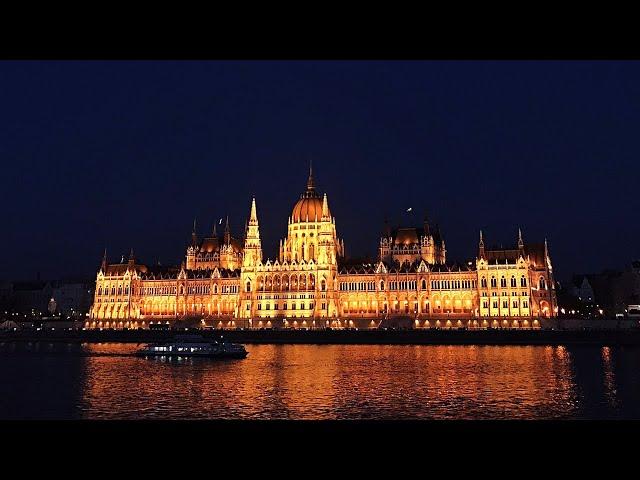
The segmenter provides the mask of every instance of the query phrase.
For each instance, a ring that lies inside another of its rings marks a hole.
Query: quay
[[[358,344],[369,345],[373,344],[388,345],[565,345],[640,346],[640,328],[631,328],[591,329],[553,329],[531,330],[499,329],[476,330],[416,329],[332,330],[249,330],[245,329],[227,330],[174,329],[158,330],[124,330],[36,329],[0,331],[0,342],[24,341],[35,342],[41,341],[54,342],[103,343],[114,342],[143,343],[164,341],[173,338],[175,334],[198,333],[206,338],[217,339],[221,337],[230,342],[248,344]]]

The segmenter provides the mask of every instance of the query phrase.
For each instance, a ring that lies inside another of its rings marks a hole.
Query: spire
[[[524,243],[523,241],[521,229],[519,227],[518,232],[518,249],[521,251],[525,250],[524,249]]]
[[[133,247],[130,249],[129,260],[128,262],[130,266],[131,265],[135,264],[135,260]]]
[[[229,223],[229,219],[227,214],[226,219],[224,234],[224,243],[226,244],[230,244],[231,237]]]
[[[385,215],[384,221],[383,234],[384,237],[390,237],[391,235],[391,229],[389,224],[388,217]]]
[[[423,224],[424,230],[424,234],[425,236],[429,236],[430,234],[430,228],[429,224],[428,217],[427,213],[425,213]]]
[[[249,221],[249,225],[258,225],[258,221],[256,207],[255,197],[253,197],[252,200],[250,216]]]
[[[436,232],[434,237],[434,241],[437,242],[441,242],[442,240],[442,238],[440,228],[438,223],[436,223]]]
[[[313,177],[312,168],[312,163],[310,160],[309,171],[309,175],[307,183],[307,191],[314,191],[315,189],[315,185]]]
[[[322,220],[328,220],[330,216],[328,204],[328,200],[327,195],[325,192],[323,197],[322,214]]]
[[[256,205],[255,198],[254,196],[252,200],[249,220],[245,222],[244,254],[242,263],[243,267],[253,267],[262,261],[262,253]]]
[[[197,245],[196,223],[196,218],[194,217],[192,233],[192,245],[195,246]]]
[[[107,262],[107,250],[105,246],[103,257],[101,264],[101,268],[103,272],[106,272]]]
[[[485,247],[484,243],[482,230],[480,230],[479,247],[479,258],[484,258],[485,256]]]
[[[215,221],[213,227],[213,231],[212,235],[213,237],[217,237],[217,224]]]

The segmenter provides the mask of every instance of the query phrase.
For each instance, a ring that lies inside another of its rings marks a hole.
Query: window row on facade
[[[272,304],[268,302],[264,302],[264,310],[271,310],[273,306],[273,310],[288,310],[288,302],[283,302],[280,308],[278,303],[276,302]],[[306,305],[304,302],[299,304],[300,310],[313,309],[314,307],[314,302],[310,302]],[[290,310],[296,310],[298,306],[297,302],[292,302],[290,306],[291,306]],[[257,303],[257,310],[263,310],[263,303]],[[246,304],[246,310],[250,310],[250,304]],[[322,304],[322,309],[326,308],[326,304]]]

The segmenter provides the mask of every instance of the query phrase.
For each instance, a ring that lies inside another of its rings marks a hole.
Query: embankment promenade
[[[78,330],[56,329],[5,331],[0,333],[0,342],[14,341],[39,342],[83,342],[100,343],[115,342],[142,343],[157,342],[172,339],[177,334],[198,334],[211,339],[218,339],[222,337],[227,341],[249,344],[350,344],[437,345],[597,345],[608,346],[617,345],[640,346],[640,329],[636,328],[621,329],[544,330],[503,330],[499,329],[477,330],[416,330],[412,329],[402,330],[207,330]]]

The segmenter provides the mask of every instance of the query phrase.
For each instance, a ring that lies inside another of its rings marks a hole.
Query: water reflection
[[[89,344],[72,346],[60,344],[0,344],[0,385],[14,393],[0,395],[1,418],[182,419],[459,419],[640,418],[640,376],[639,371],[640,349],[620,348],[515,346],[448,346],[248,345],[250,353],[246,360],[216,361],[201,359],[138,358],[127,355],[139,348],[134,344]],[[11,371],[10,364],[21,366]]]

